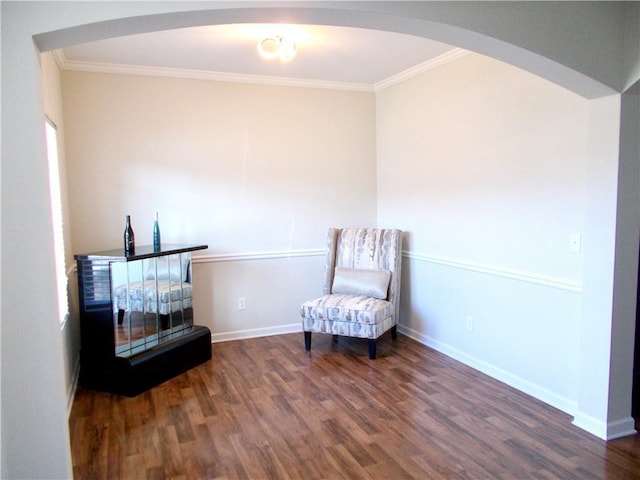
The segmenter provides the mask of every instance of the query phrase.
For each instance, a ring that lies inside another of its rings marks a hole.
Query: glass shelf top
[[[124,248],[109,250],[94,252],[83,254],[77,254],[73,257],[77,260],[87,260],[108,259],[114,261],[132,261],[162,256],[207,249],[209,245],[187,244],[162,244],[160,251],[154,251],[153,245],[146,245],[136,246],[134,255],[125,256]]]

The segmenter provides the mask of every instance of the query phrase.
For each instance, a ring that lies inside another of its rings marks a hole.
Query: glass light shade
[[[288,62],[294,58],[296,54],[296,46],[295,41],[291,38],[278,35],[278,36],[264,38],[258,42],[258,51],[261,56],[266,59],[272,59],[279,58],[283,62]]]

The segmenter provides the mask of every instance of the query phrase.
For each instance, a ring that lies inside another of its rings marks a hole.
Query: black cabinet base
[[[207,327],[199,326],[194,326],[193,330],[178,339],[151,349],[129,358],[115,357],[106,362],[102,359],[91,357],[90,352],[81,354],[81,361],[80,384],[89,388],[127,396],[135,396],[212,358],[211,347],[211,333]]]

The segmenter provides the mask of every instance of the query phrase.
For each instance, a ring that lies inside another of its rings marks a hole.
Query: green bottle
[[[156,212],[155,215],[155,219],[153,229],[153,244],[154,252],[159,252],[161,248],[160,232],[158,220],[158,212]]]

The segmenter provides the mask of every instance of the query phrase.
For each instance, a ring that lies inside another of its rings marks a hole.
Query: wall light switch
[[[570,237],[570,252],[575,253],[580,253],[581,249],[582,237],[580,233],[572,233]]]
[[[474,331],[473,330],[473,318],[470,316],[466,316],[465,319],[466,329],[470,332]]]

